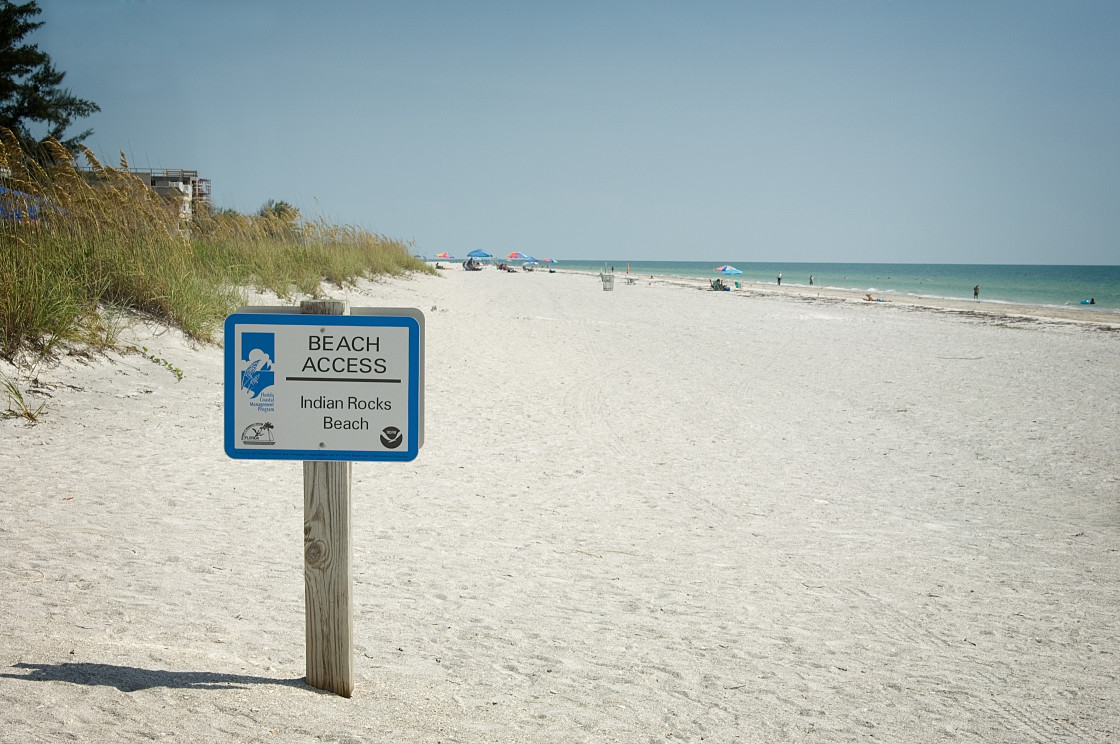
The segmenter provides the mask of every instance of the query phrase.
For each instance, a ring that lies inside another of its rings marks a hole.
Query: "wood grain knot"
[[[305,547],[305,561],[307,565],[316,566],[326,562],[328,555],[327,545],[321,540],[308,541]]]

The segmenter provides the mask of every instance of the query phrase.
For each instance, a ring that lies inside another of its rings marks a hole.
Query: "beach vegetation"
[[[53,138],[42,143],[50,158],[35,158],[11,130],[0,131],[0,241],[0,357],[11,359],[22,350],[46,356],[62,342],[113,347],[129,317],[139,314],[180,329],[195,340],[214,341],[225,317],[245,302],[246,288],[273,292],[281,298],[324,295],[326,285],[344,286],[360,279],[434,270],[412,254],[412,245],[358,228],[305,218],[286,202],[271,202],[254,215],[210,208],[196,201],[185,214],[182,197],[160,195],[131,173],[122,152],[120,167],[104,166],[87,147],[77,146],[87,166],[78,167],[76,157]]]
[[[41,403],[33,409],[30,403],[25,399],[22,392],[16,382],[0,372],[0,386],[5,392],[7,399],[4,415],[24,418],[31,422],[37,422],[45,407],[45,403]]]
[[[150,352],[146,346],[138,347],[134,345],[129,345],[128,348],[132,351],[139,354],[150,361],[165,368],[175,376],[177,381],[182,381],[184,374],[183,370],[172,363],[168,360],[160,357]]]

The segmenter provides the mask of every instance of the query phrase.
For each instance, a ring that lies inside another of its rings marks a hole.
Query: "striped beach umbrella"
[[[436,259],[454,259],[454,256],[446,252],[443,252],[435,255]]]

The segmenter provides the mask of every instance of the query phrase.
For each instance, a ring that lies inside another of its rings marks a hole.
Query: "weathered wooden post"
[[[323,461],[304,461],[304,518],[306,677],[308,685],[349,698],[353,691],[353,620],[351,558],[351,462]],[[307,300],[300,303],[301,314],[342,315],[346,309],[343,302],[330,300]]]

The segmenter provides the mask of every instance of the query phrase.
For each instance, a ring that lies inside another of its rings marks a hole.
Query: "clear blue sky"
[[[68,74],[64,84],[103,109],[80,124],[96,129],[87,144],[108,163],[117,164],[122,149],[134,167],[195,169],[211,180],[216,205],[253,213],[268,199],[287,200],[306,214],[415,242],[419,254],[520,251],[561,259],[1119,264],[1120,260],[1120,2],[1011,0],[756,2],[485,2],[383,2],[359,0],[42,0],[44,26],[31,37]]]

